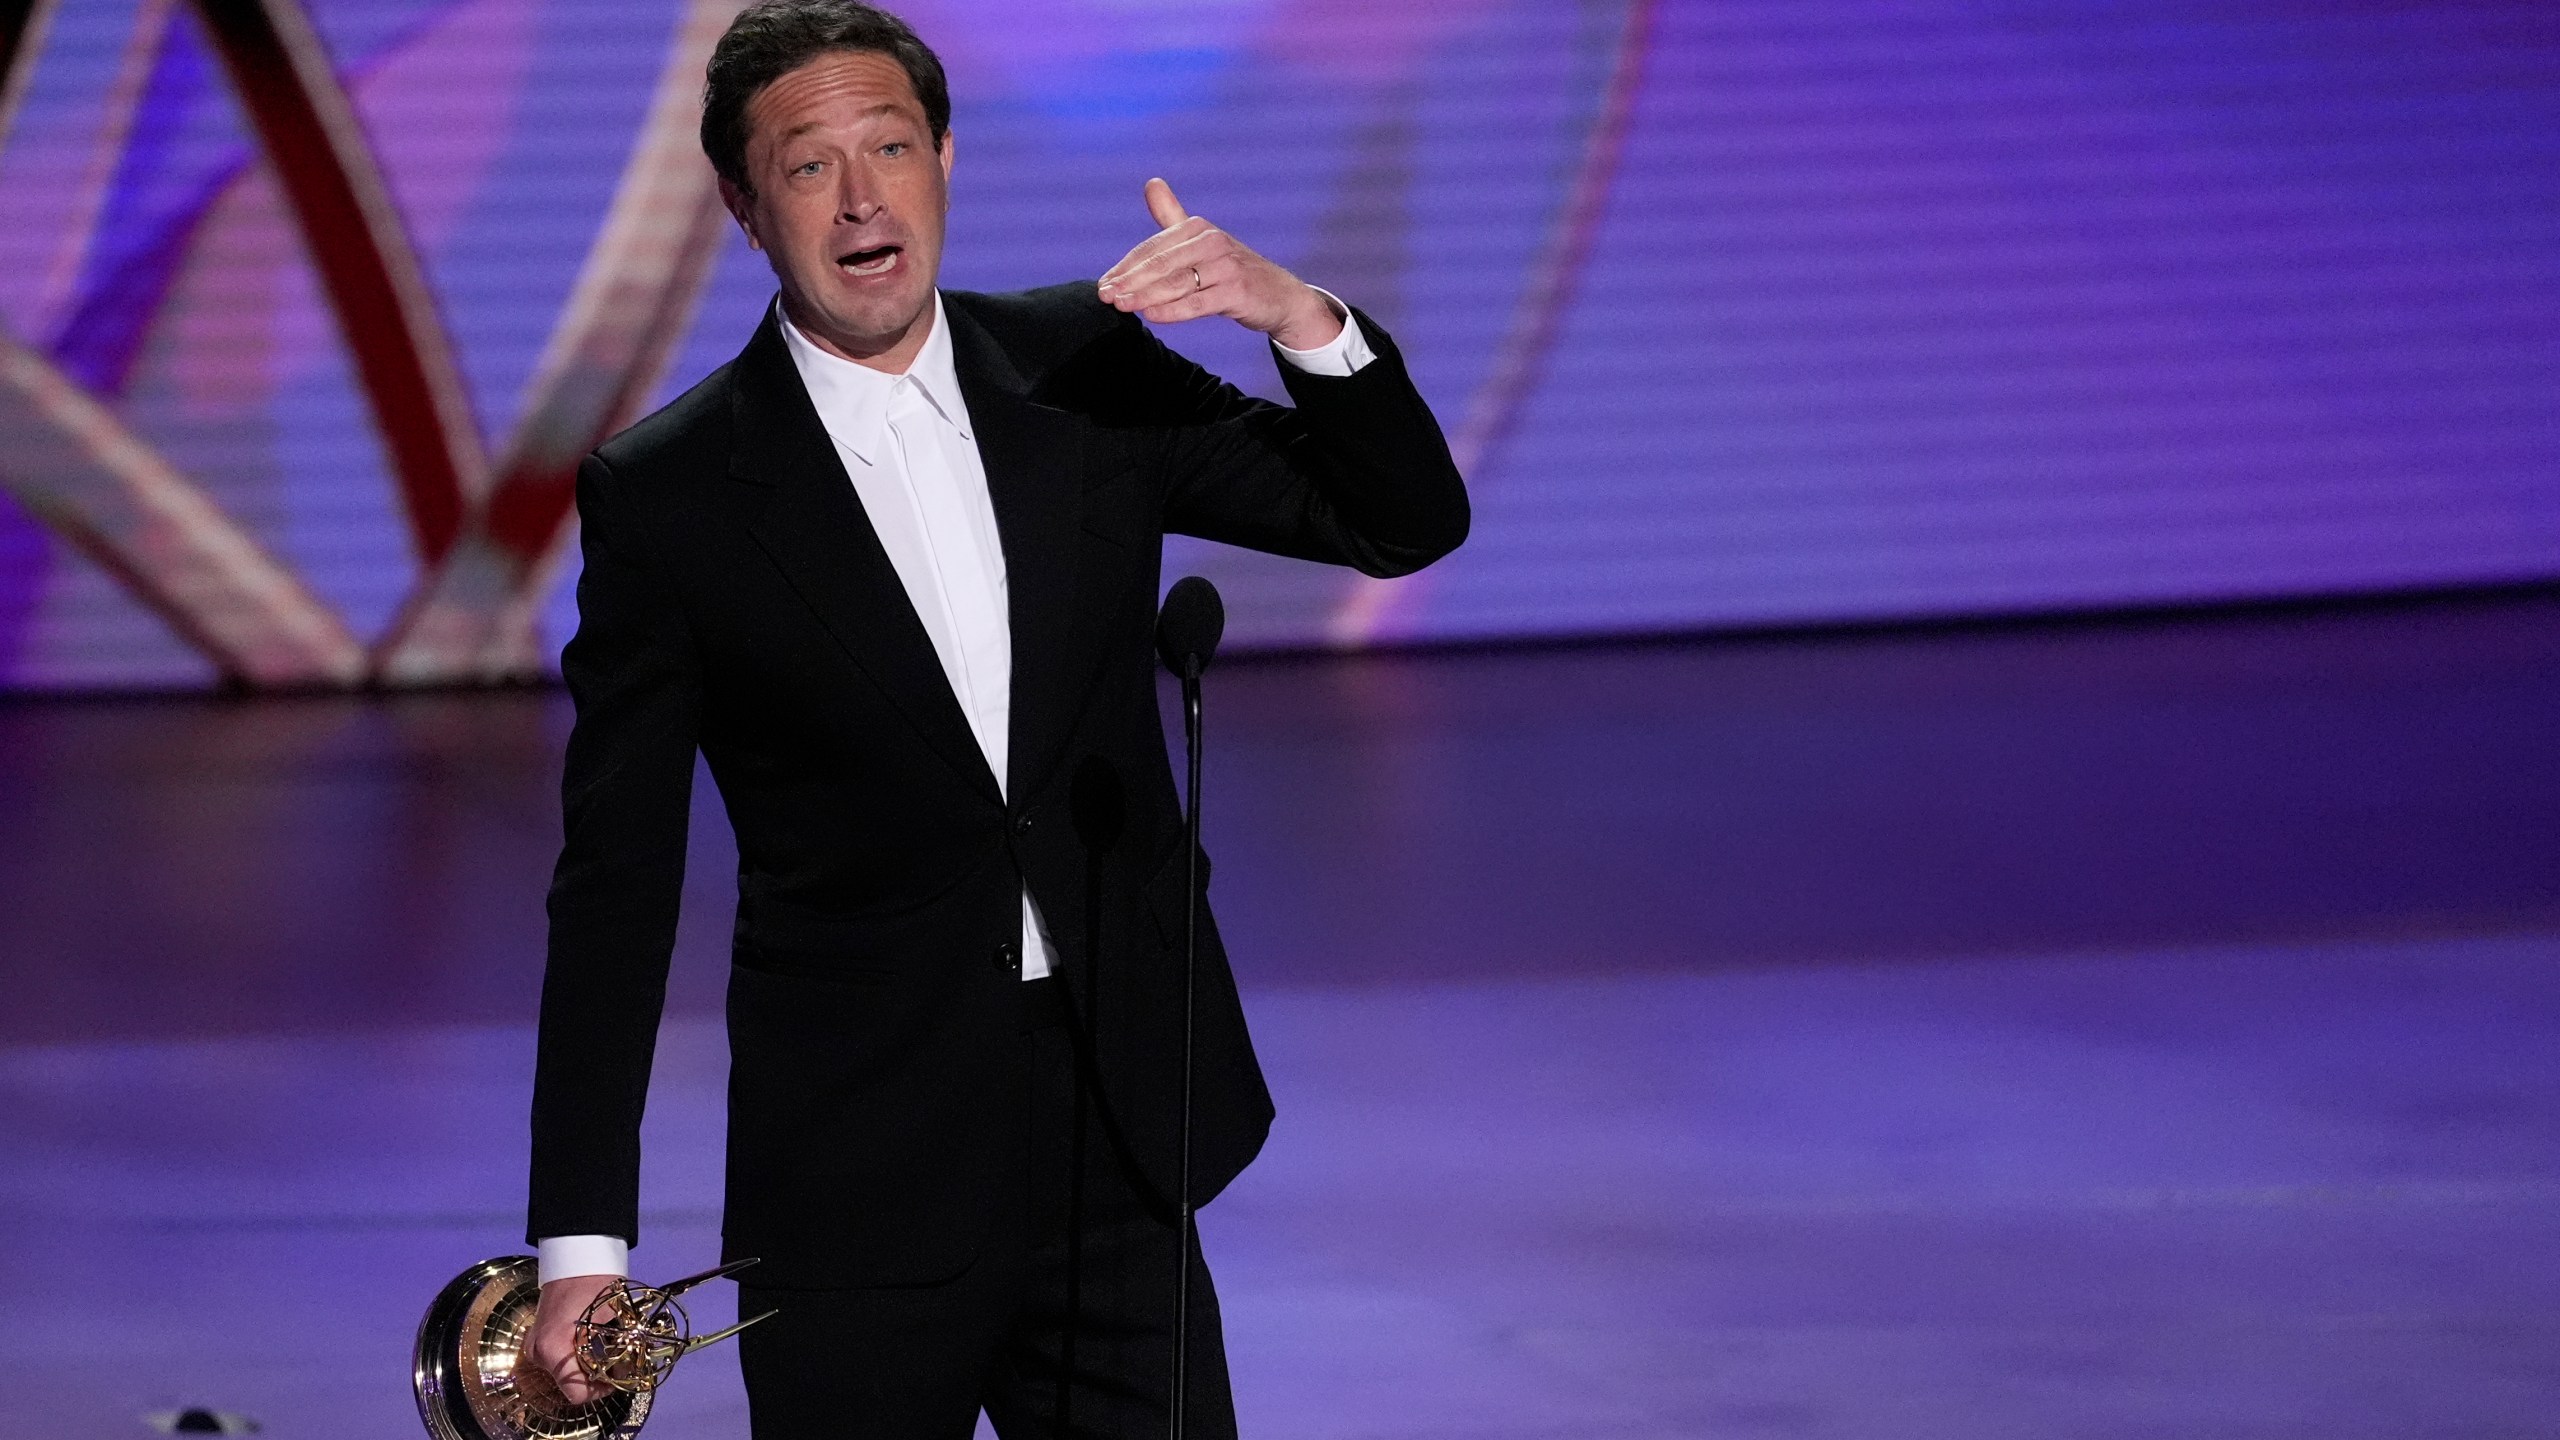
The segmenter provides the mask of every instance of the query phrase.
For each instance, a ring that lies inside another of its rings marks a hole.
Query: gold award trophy
[[[605,1395],[585,1404],[570,1404],[539,1366],[521,1362],[540,1294],[534,1257],[512,1256],[483,1261],[462,1273],[437,1296],[421,1324],[413,1356],[413,1383],[421,1416],[432,1440],[622,1440],[641,1429],[656,1391],[680,1358],[771,1316],[772,1310],[708,1335],[693,1337],[678,1295],[757,1262],[743,1259],[660,1287],[619,1280],[600,1293],[576,1323],[576,1352],[588,1375],[607,1387]]]

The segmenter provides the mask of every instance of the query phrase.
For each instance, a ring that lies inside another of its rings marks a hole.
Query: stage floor
[[[1210,799],[1218,900],[1282,1113],[1269,1152],[1202,1221],[1226,1306],[1245,1433],[1257,1437],[1910,1437],[1914,1440],[2560,1436],[2560,597],[2506,599],[1940,632],[1233,664],[1212,676]],[[0,1434],[139,1437],[143,1413],[197,1403],[256,1416],[272,1437],[414,1435],[405,1354],[425,1299],[469,1260],[518,1248],[524,1109],[564,700],[526,693],[363,700],[9,702],[0,718]],[[728,841],[707,785],[648,1133],[646,1275],[706,1264],[715,1246]],[[713,1351],[670,1388],[650,1434],[743,1435],[733,1362]]]

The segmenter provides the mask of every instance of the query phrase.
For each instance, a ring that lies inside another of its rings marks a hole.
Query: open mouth
[[[896,266],[902,248],[894,245],[854,251],[839,257],[836,263],[844,273],[859,276],[870,276],[884,274]]]

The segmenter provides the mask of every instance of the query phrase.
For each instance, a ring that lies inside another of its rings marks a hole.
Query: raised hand
[[[1167,182],[1158,177],[1145,183],[1145,201],[1159,232],[1130,251],[1100,279],[1098,292],[1104,301],[1155,323],[1168,323],[1221,314],[1292,349],[1307,350],[1324,346],[1342,332],[1342,318],[1320,293],[1206,220],[1187,214]]]

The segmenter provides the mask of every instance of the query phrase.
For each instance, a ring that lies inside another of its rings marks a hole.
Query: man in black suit
[[[695,752],[707,758],[739,842],[725,1254],[753,1258],[741,1307],[781,1311],[740,1340],[757,1435],[965,1437],[982,1405],[1006,1436],[1141,1435],[1165,1428],[1175,1268],[1184,842],[1156,699],[1150,635],[1167,530],[1393,575],[1423,567],[1464,538],[1468,503],[1439,431],[1383,331],[1180,207],[1161,180],[1146,195],[1160,229],[1096,283],[996,296],[936,291],[953,148],[942,68],[902,22],[849,0],[772,0],[742,14],[712,58],[702,133],[731,211],[780,279],[780,300],[739,358],[584,462],[579,627],[562,660],[578,711],[564,774],[565,843],[553,883],[534,1110],[530,1230],[545,1272],[532,1352],[575,1399],[595,1392],[569,1353],[570,1325],[637,1239],[638,1129],[676,917]],[[1272,1113],[1214,925],[1202,927],[1193,1202],[1213,1198],[1259,1149]],[[1252,400],[1159,344],[1142,324],[1220,314],[1270,336],[1295,409]],[[1213,1291],[1197,1267],[1186,1417],[1203,1438],[1234,1431]]]

